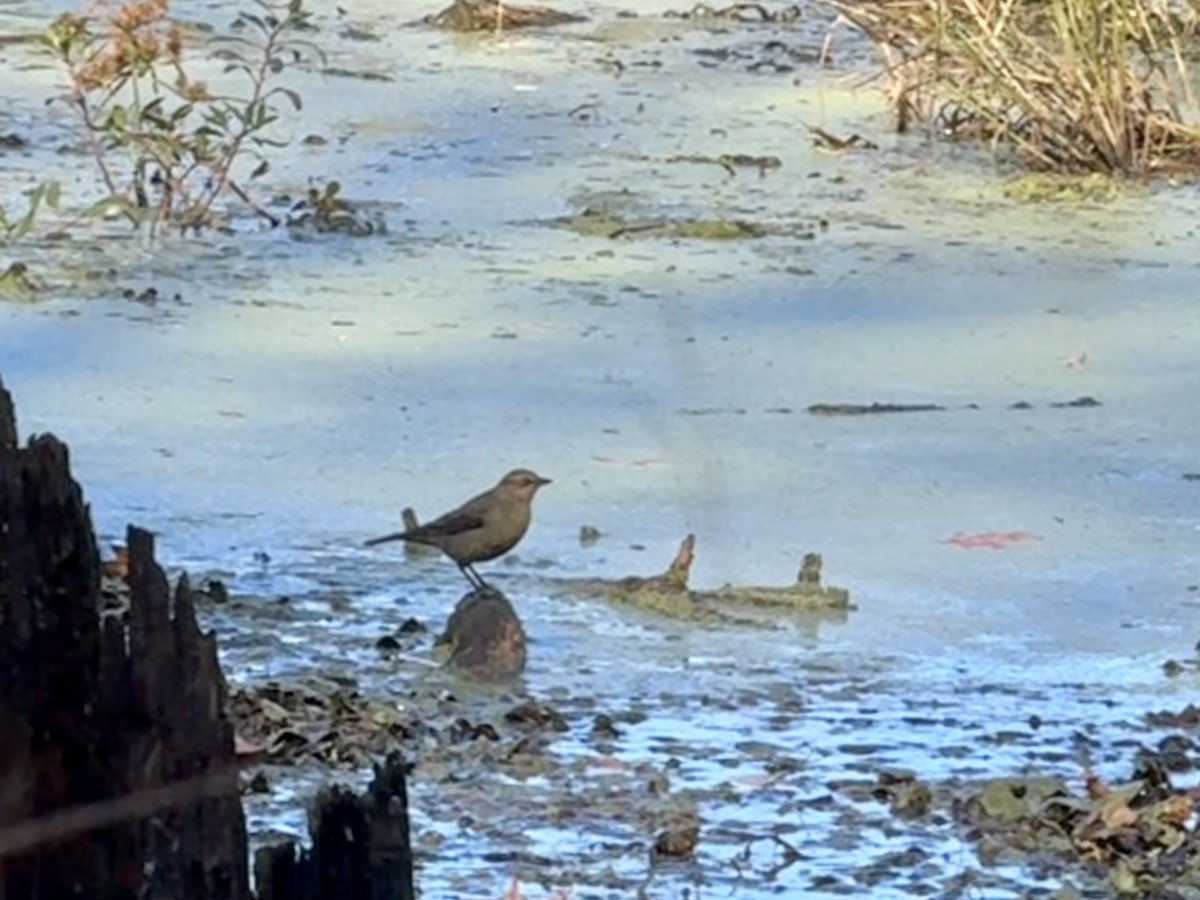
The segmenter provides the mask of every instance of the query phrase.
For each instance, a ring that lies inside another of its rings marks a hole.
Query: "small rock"
[[[611,717],[604,714],[599,714],[593,719],[592,737],[597,740],[614,740],[620,737],[621,733],[616,727]]]
[[[1083,396],[1068,401],[1054,402],[1049,405],[1053,408],[1065,409],[1070,408],[1093,408],[1101,406],[1101,402],[1090,396]]]
[[[698,843],[700,828],[698,817],[693,814],[683,814],[657,835],[653,849],[653,856],[658,858],[679,859],[689,859],[693,857]]]
[[[206,594],[212,603],[219,605],[225,604],[229,602],[229,594],[226,586],[221,580],[213,578],[206,581],[202,588],[202,592]]]
[[[477,741],[481,739],[494,742],[499,740],[499,735],[494,727],[489,723],[482,723],[474,724],[465,718],[460,717],[448,728],[448,737],[452,744]]]
[[[580,527],[579,540],[580,545],[584,547],[589,547],[595,544],[602,536],[602,532],[593,526],[585,525]]]
[[[340,613],[349,612],[352,608],[352,604],[349,598],[342,594],[333,594],[328,597],[327,601],[331,610]]]
[[[400,635],[408,635],[425,633],[428,627],[422,622],[414,617],[409,617],[403,621],[396,632]]]
[[[666,775],[660,772],[652,772],[647,776],[646,787],[649,794],[657,796],[667,795],[670,791],[670,780]]]
[[[506,712],[504,719],[508,723],[532,725],[539,728],[548,727],[552,730],[560,732],[568,731],[568,726],[563,716],[551,707],[547,705],[541,705],[531,699]]]
[[[1195,750],[1195,744],[1187,737],[1183,735],[1169,735],[1158,744],[1158,758],[1162,766],[1166,771],[1179,773],[1191,771],[1195,767],[1193,757]]]

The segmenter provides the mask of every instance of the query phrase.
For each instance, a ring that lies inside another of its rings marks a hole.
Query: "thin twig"
[[[145,817],[164,810],[193,804],[202,800],[219,797],[238,798],[236,768],[227,768],[195,778],[133,792],[124,796],[61,810],[0,830],[0,859],[22,855],[38,846],[61,841],[116,824]]]

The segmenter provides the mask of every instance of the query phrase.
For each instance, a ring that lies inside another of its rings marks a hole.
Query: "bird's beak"
[[[552,480],[544,477],[538,476],[538,485],[541,486],[552,484]]]

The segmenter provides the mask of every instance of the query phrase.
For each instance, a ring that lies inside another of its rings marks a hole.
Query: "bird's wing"
[[[472,498],[455,509],[409,532],[409,534],[433,537],[443,537],[456,535],[483,528],[489,510],[494,503],[490,492],[486,492]]]
[[[438,538],[461,534],[481,528],[484,523],[482,516],[461,510],[456,510],[431,522],[403,532],[394,533],[369,540],[364,543],[365,548],[392,541],[406,541],[416,543],[435,543]]]
[[[443,537],[456,535],[482,528],[484,524],[484,518],[480,513],[463,508],[444,515],[408,533],[413,540],[420,540],[427,537]]]
[[[484,524],[484,515],[489,507],[490,491],[473,498],[451,512],[420,526],[367,541],[363,546],[372,546],[387,542],[399,540],[417,543],[431,543],[435,545],[438,538],[453,536],[482,528]]]

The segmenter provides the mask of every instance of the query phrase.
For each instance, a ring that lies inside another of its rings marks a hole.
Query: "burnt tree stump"
[[[125,616],[100,613],[100,559],[81,489],[70,476],[68,448],[51,435],[38,436],[19,448],[12,399],[0,384],[0,890],[0,900],[54,900],[83,897],[111,900],[249,900],[245,823],[240,803],[231,724],[213,636],[199,633],[186,579],[181,581],[172,603],[165,576],[154,560],[151,534],[129,528],[131,600]]]
[[[172,597],[165,574],[155,561],[152,535],[133,526],[127,531],[129,607],[102,613],[100,559],[81,488],[71,479],[67,447],[51,435],[37,436],[20,449],[11,397],[0,382],[0,900],[253,900],[248,885],[247,834],[240,799],[233,727],[214,636],[200,633],[188,579],[181,578]],[[363,800],[337,788],[321,793],[312,823],[313,850],[297,856],[293,843],[260,851],[256,864],[260,900],[414,900],[405,766],[397,754],[381,768]]]
[[[343,788],[335,787],[321,791],[310,815],[311,850],[298,852],[293,842],[260,849],[255,856],[255,873],[259,900],[336,900],[343,897],[358,900],[415,900],[406,785],[407,767],[399,753],[391,753],[382,767],[376,767],[374,780],[362,798]]]

